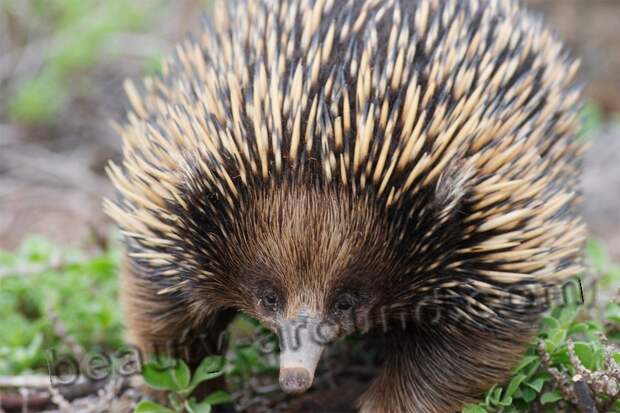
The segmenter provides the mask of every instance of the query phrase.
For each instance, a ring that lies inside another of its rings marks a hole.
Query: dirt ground
[[[129,34],[125,37],[132,41],[123,53],[104,58],[93,68],[78,74],[86,87],[74,94],[65,108],[51,123],[43,125],[20,124],[7,119],[6,106],[0,103],[0,249],[14,249],[27,234],[42,234],[58,242],[79,245],[111,232],[110,223],[101,212],[101,197],[111,193],[111,188],[103,172],[107,159],[119,157],[120,143],[109,124],[109,119],[122,120],[126,104],[122,88],[123,78],[139,79],[144,70],[144,55],[140,49],[144,44],[165,54],[187,29],[193,26],[194,16],[198,15],[198,2],[186,0],[172,3],[153,24],[153,31],[137,36]],[[603,109],[606,117],[603,126],[595,133],[592,149],[587,156],[584,183],[585,204],[584,212],[592,233],[604,241],[616,259],[620,260],[620,124],[612,118],[620,111],[620,0],[526,0],[532,9],[543,13],[583,61],[581,78],[586,82],[586,95]],[[36,45],[15,46],[0,40],[0,101],[5,98],[22,71],[38,64]]]

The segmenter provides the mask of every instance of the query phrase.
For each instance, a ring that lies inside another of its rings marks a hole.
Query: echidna
[[[578,66],[544,24],[510,0],[249,0],[217,3],[203,30],[177,47],[176,56],[163,64],[163,75],[145,80],[142,94],[131,83],[126,86],[132,109],[120,131],[124,139],[123,164],[108,167],[119,197],[104,204],[123,232],[126,250],[122,292],[126,322],[135,342],[148,354],[182,337],[187,344],[200,335],[213,342],[236,312],[244,312],[280,334],[282,343],[280,381],[283,390],[296,394],[310,388],[324,342],[361,330],[386,334],[383,366],[358,403],[362,412],[452,412],[481,395],[486,388],[507,378],[534,333],[546,291],[580,272],[584,227],[578,212],[580,198],[578,184],[583,146],[576,137],[580,91],[572,82]],[[192,363],[210,351],[208,346],[192,345],[184,356]]]

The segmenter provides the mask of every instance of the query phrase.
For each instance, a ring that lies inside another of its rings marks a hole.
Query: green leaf
[[[559,321],[562,327],[567,328],[571,325],[581,309],[581,306],[572,304],[573,305],[566,305],[561,307],[561,311],[560,316],[558,321]]]
[[[562,345],[566,337],[566,330],[562,328],[553,329],[549,332],[547,340],[545,340],[546,347],[548,352],[552,352]]]
[[[141,400],[136,406],[133,413],[175,413],[174,411],[158,404],[151,401],[145,400]]]
[[[504,396],[501,401],[498,402],[499,405],[502,406],[506,407],[511,405],[513,400],[512,401],[512,397],[508,396]]]
[[[223,369],[224,365],[224,358],[221,356],[209,356],[204,358],[201,363],[196,370],[190,384],[189,388],[193,390],[195,387],[204,381],[212,379],[220,376],[224,373]]]
[[[193,399],[192,399],[187,402],[186,403],[186,409],[187,409],[189,413],[210,413],[212,409],[211,404],[205,401],[199,403],[197,402]]]
[[[503,389],[499,387],[493,389],[490,392],[490,396],[487,402],[487,404],[493,405],[497,405],[501,403],[500,402],[502,394]]]
[[[513,377],[505,391],[504,396],[504,400],[506,400],[512,396],[519,387],[519,385],[523,382],[526,377],[524,374],[519,374],[514,377]]]
[[[543,318],[543,324],[550,329],[555,329],[560,327],[560,324],[557,319],[551,316],[547,316]]]
[[[541,363],[540,360],[536,360],[528,366],[526,368],[523,372],[528,378],[529,379],[533,377],[538,371],[540,367]]]
[[[170,404],[170,406],[177,412],[181,412],[184,410],[185,402],[185,397],[179,393],[170,392],[168,393],[168,397]]]
[[[540,400],[541,404],[548,404],[553,403],[559,401],[563,399],[562,395],[557,391],[550,391],[548,392],[547,392],[542,395]]]
[[[526,382],[525,385],[529,387],[538,393],[541,391],[545,381],[541,378],[536,378],[536,379],[530,382]]]
[[[568,335],[571,335],[579,333],[585,333],[591,331],[592,327],[593,326],[589,323],[581,322],[580,323],[576,323],[570,326],[568,330]]]
[[[529,403],[536,399],[537,393],[537,391],[535,391],[530,388],[523,388],[522,391],[521,397],[525,402]]]
[[[528,366],[535,361],[539,360],[538,359],[538,356],[525,356],[517,368],[516,371],[517,372],[522,370]]]
[[[181,360],[175,360],[170,358],[159,357],[144,364],[142,371],[145,382],[151,387],[158,390],[167,390],[178,391],[187,389],[190,381],[190,371],[188,366]]]
[[[495,385],[489,389],[485,395],[484,404],[489,405],[491,405],[492,401],[491,398],[492,400],[493,393],[496,387],[496,385]]]
[[[575,354],[585,367],[591,370],[596,370],[598,362],[597,355],[593,350],[590,344],[582,342],[575,342],[574,345]]]
[[[232,399],[229,393],[226,392],[221,390],[219,390],[212,393],[208,396],[205,398],[203,402],[207,402],[212,405],[216,405],[221,404],[232,402]]]
[[[467,406],[462,409],[462,413],[487,413],[486,409],[478,405],[470,405],[468,406]]]

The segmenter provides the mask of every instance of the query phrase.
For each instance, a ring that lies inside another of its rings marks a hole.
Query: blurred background
[[[0,0],[0,249],[14,249],[28,234],[37,233],[61,244],[78,244],[103,238],[110,225],[101,212],[100,198],[111,191],[103,170],[108,159],[118,157],[121,142],[110,126],[110,120],[122,121],[127,104],[122,87],[124,78],[140,79],[143,74],[157,72],[159,58],[169,53],[176,42],[195,27],[206,0],[178,0],[174,2],[157,0]],[[620,73],[620,0],[525,0],[531,9],[543,14],[557,30],[576,55],[583,59],[581,78],[586,84],[587,115],[586,131],[594,145],[588,156],[584,180],[585,212],[592,233],[603,240],[614,258],[620,258]]]

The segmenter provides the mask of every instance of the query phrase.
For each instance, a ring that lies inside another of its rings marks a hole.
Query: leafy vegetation
[[[118,253],[113,250],[101,252],[89,257],[78,251],[60,248],[40,238],[30,238],[14,253],[0,252],[0,332],[0,375],[12,375],[36,371],[47,371],[46,350],[55,349],[62,353],[71,351],[54,330],[54,314],[79,344],[90,351],[106,351],[118,349],[123,343],[121,331],[120,313],[116,296],[117,288],[117,271]]]
[[[599,241],[591,240],[587,246],[587,255],[595,277],[592,285],[602,292],[600,297],[586,296],[586,306],[572,304],[558,307],[543,319],[538,341],[531,345],[521,363],[508,383],[502,386],[496,386],[488,391],[482,403],[464,408],[463,413],[509,413],[534,411],[534,405],[541,412],[553,412],[566,411],[570,407],[575,408],[579,401],[572,385],[581,373],[575,363],[574,356],[588,371],[595,372],[593,380],[600,383],[585,383],[591,387],[596,388],[605,381],[618,383],[618,378],[613,379],[611,370],[613,369],[606,357],[610,352],[614,362],[620,362],[620,353],[617,348],[612,348],[603,337],[618,340],[620,329],[620,304],[614,300],[602,305],[602,314],[599,313],[595,300],[602,298],[611,298],[608,292],[620,285],[620,267],[611,263]],[[591,398],[606,410],[599,409],[599,412],[613,412],[620,411],[620,401],[613,401],[610,395],[597,391]],[[557,378],[552,375],[553,369],[559,373]],[[566,396],[572,394],[573,400],[567,400]],[[563,393],[562,384],[567,385]],[[574,357],[571,361],[571,351]],[[558,378],[563,379],[560,384]]]
[[[539,337],[542,348],[550,358],[550,363],[546,367],[539,345],[533,344],[529,349],[509,382],[503,386],[495,386],[487,392],[484,402],[464,409],[463,413],[474,413],[497,412],[507,413],[532,411],[535,404],[539,411],[550,412],[566,411],[567,405],[572,405],[576,402],[566,400],[556,380],[549,371],[549,367],[556,369],[564,375],[568,381],[578,373],[569,356],[569,346],[572,346],[577,357],[584,367],[591,371],[604,371],[606,346],[601,340],[600,334],[604,331],[604,327],[598,322],[590,320],[581,320],[579,307],[571,305],[556,309],[544,319],[542,330]],[[620,402],[617,402],[606,411],[620,411]],[[610,399],[608,395],[600,394],[599,399],[604,403]],[[613,355],[616,361],[620,361],[620,352],[615,351]]]
[[[192,376],[189,368],[185,362],[169,358],[156,358],[144,364],[142,371],[143,377],[148,386],[155,390],[168,392],[168,397],[170,408],[149,400],[142,400],[135,408],[135,413],[209,413],[214,405],[232,402],[229,394],[220,390],[207,395],[203,400],[197,401],[194,397],[190,397],[191,393],[203,382],[217,378],[224,374],[224,358],[219,356],[209,356],[204,359]]]

